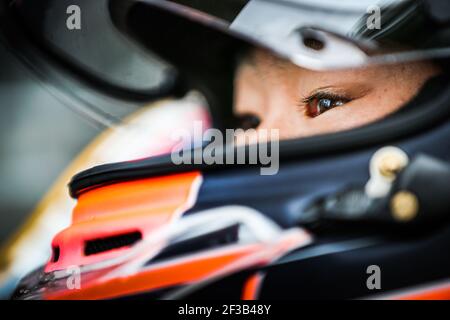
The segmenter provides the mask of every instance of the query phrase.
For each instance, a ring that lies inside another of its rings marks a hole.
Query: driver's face
[[[397,110],[412,98],[427,79],[438,72],[437,67],[427,62],[419,62],[342,71],[318,72],[300,68],[288,62],[279,59],[261,50],[257,50],[239,66],[235,79],[235,97],[234,112],[239,115],[253,114],[261,120],[257,129],[279,129],[280,138],[287,139],[340,131],[360,126],[382,118]]]

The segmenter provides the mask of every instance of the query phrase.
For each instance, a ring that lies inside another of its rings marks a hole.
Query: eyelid
[[[311,103],[314,99],[325,99],[338,100],[342,100],[346,103],[354,99],[346,95],[324,90],[325,91],[317,91],[306,97],[302,99],[302,103],[305,104]]]
[[[364,84],[356,83],[352,83],[344,86],[326,86],[317,88],[310,92],[308,96],[302,99],[303,103],[309,102],[316,98],[322,98],[337,99],[346,100],[347,102],[361,98],[368,94],[372,89],[372,88]]]

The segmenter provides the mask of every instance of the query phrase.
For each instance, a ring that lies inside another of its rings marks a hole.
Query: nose
[[[251,129],[255,129],[259,126],[261,122],[260,118],[257,115],[250,113],[240,115],[236,116],[237,120],[236,127],[245,130]]]

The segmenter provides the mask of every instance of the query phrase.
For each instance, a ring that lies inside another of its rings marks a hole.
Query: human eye
[[[302,100],[302,104],[305,110],[305,114],[311,118],[316,117],[327,111],[336,107],[342,106],[347,103],[351,101],[352,99],[341,94],[330,92],[316,92]]]

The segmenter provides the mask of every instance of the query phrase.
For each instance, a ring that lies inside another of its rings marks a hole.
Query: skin
[[[413,98],[425,81],[439,72],[438,68],[429,62],[418,62],[341,71],[317,72],[298,67],[289,62],[277,58],[262,50],[256,50],[240,64],[235,79],[235,93],[234,110],[237,115],[256,115],[259,119],[261,124],[255,129],[279,129],[280,139],[290,139],[340,131],[358,127],[383,118],[399,109],[403,105]],[[310,98],[319,93],[322,97],[323,94],[343,97],[330,102],[337,105],[316,116],[312,116],[311,110],[317,114],[319,99]],[[254,141],[255,132],[248,131],[246,138]]]

